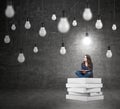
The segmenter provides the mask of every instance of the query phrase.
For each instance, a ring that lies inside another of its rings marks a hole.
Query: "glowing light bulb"
[[[83,19],[87,21],[91,20],[93,15],[92,16],[92,12],[90,8],[85,8],[83,12]]]
[[[86,45],[90,45],[92,41],[91,42],[91,38],[87,35],[89,34],[87,32],[86,35],[83,39],[83,44]]]
[[[38,53],[38,48],[36,44],[35,45],[33,49],[33,51],[34,53]]]
[[[26,29],[30,29],[31,28],[31,24],[28,18],[27,19],[25,23],[25,27]]]
[[[75,17],[72,23],[73,26],[77,26],[77,19],[76,21]]]
[[[117,28],[116,24],[113,24],[112,26],[112,30],[115,31]]]
[[[54,22],[57,18],[56,15],[57,14],[53,14],[51,18]]]
[[[63,11],[63,17],[61,17],[58,23],[58,28],[59,32],[63,33],[67,33],[69,31],[70,27],[69,20],[68,22],[67,16],[66,18],[64,14],[66,13]]]
[[[64,43],[62,43],[62,45],[60,49],[60,53],[61,55],[65,55],[66,53],[66,49],[64,45]]]
[[[4,40],[4,41],[6,44],[10,43],[10,39],[9,35],[5,35]]]
[[[111,58],[112,56],[112,52],[110,48],[110,46],[108,46],[108,51],[107,49],[106,56],[107,58]]]
[[[45,28],[44,23],[42,23],[42,25],[39,31],[39,35],[42,37],[45,37],[47,33],[46,29]]]
[[[102,29],[103,25],[102,21],[100,20],[102,19],[97,19],[96,23],[95,24],[96,29]]]
[[[11,30],[14,30],[12,31],[16,30],[16,25],[14,24],[11,25]]]
[[[17,59],[19,63],[23,63],[25,61],[25,57],[22,51],[20,51],[20,52]]]
[[[5,10],[5,13],[6,17],[11,18],[15,15],[15,12],[13,7],[12,4],[8,4]]]

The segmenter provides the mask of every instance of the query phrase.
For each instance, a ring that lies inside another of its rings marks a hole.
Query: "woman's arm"
[[[91,70],[79,70],[84,74],[89,71]]]

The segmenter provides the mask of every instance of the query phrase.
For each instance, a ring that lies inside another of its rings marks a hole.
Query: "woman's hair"
[[[88,67],[91,71],[93,69],[93,65],[90,55],[86,54],[85,57],[86,55],[88,66]],[[85,61],[84,60],[82,64],[85,65]]]

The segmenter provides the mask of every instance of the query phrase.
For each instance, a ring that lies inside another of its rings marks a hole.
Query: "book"
[[[66,87],[68,88],[69,87],[76,87],[89,88],[98,88],[96,87],[101,88],[103,87],[103,84],[102,83],[98,84],[87,84],[83,83],[79,84],[81,83],[76,84],[72,83],[66,83]]]
[[[70,91],[74,92],[87,93],[97,92],[101,92],[101,88],[67,88],[68,93]]]
[[[95,84],[95,83],[98,84],[102,82],[101,78],[68,78],[67,81],[67,83],[76,83],[74,84],[78,83],[82,83]]]
[[[103,92],[95,92],[89,93],[85,93],[73,92],[69,91],[68,94],[71,95],[86,96],[98,96],[103,95]]]
[[[103,100],[104,98],[104,96],[103,95],[97,96],[88,96],[90,97],[86,96],[82,96],[70,95],[67,94],[66,97],[66,99],[78,100],[83,101],[88,101],[99,100]]]

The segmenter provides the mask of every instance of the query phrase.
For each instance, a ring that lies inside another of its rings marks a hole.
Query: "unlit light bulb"
[[[53,14],[51,18],[54,22],[57,18],[56,15],[57,14]]]
[[[45,28],[44,23],[42,23],[42,25],[39,31],[39,35],[42,37],[45,37],[47,33],[46,29]]]
[[[88,21],[92,19],[92,12],[90,8],[85,8],[83,12],[83,19],[87,21]]]
[[[9,35],[5,35],[4,40],[4,41],[6,44],[10,43],[10,39]]]
[[[31,24],[29,20],[27,19],[25,23],[25,27],[26,29],[30,29],[31,28]]]
[[[75,17],[72,23],[73,26],[77,26],[77,19],[76,21]]]
[[[58,28],[59,32],[63,33],[67,33],[70,29],[70,25],[67,17],[66,18],[64,14],[66,13],[63,11],[63,17],[61,17],[58,23]]]
[[[16,25],[14,24],[11,25],[11,30],[14,30],[12,31],[16,30]]]
[[[15,11],[14,10],[13,5],[9,4],[9,6],[8,4],[5,10],[5,13],[6,17],[11,18],[15,15]]]
[[[100,20],[102,19],[97,19],[96,23],[95,24],[96,29],[102,29],[103,25],[102,21]]]
[[[112,52],[110,48],[110,46],[108,46],[108,51],[107,49],[106,56],[107,58],[111,58],[112,56]]]
[[[66,49],[64,45],[64,43],[62,43],[62,45],[60,49],[60,53],[61,55],[65,55],[66,53]]]
[[[25,57],[22,51],[20,51],[20,52],[17,59],[19,63],[23,63],[25,61]]]
[[[117,28],[116,24],[113,24],[112,26],[112,30],[115,31]]]
[[[34,53],[38,53],[38,48],[36,44],[35,45],[33,49],[33,51]]]

